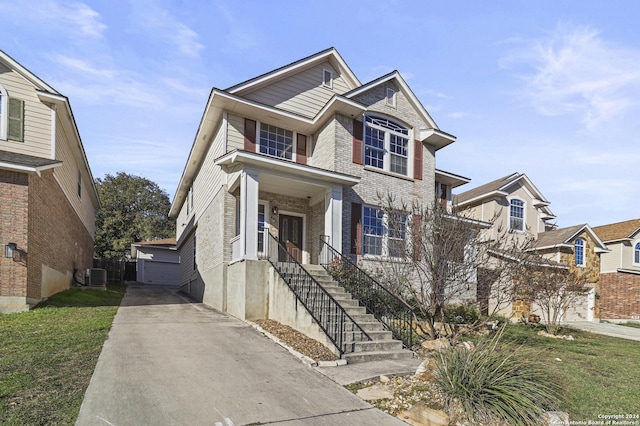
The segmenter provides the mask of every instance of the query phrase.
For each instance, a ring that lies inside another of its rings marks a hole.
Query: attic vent
[[[386,101],[387,105],[394,107],[396,106],[396,92],[395,90],[391,88],[387,88],[386,91]]]
[[[322,85],[331,89],[333,88],[333,75],[332,71],[327,69],[323,69],[323,78]]]

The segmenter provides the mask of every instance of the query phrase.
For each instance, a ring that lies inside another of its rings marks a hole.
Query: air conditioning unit
[[[85,278],[85,285],[93,287],[106,287],[107,281],[107,272],[105,269],[93,268],[88,270],[88,274]]]

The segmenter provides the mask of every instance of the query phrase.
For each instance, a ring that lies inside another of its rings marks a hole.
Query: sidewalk
[[[76,425],[243,425],[247,424],[306,425],[401,425],[405,423],[380,411],[326,377],[303,364],[284,349],[253,329],[250,325],[180,297],[166,288],[145,286],[130,286],[114,319],[113,326],[105,343],[80,410]]]
[[[640,341],[640,328],[629,327],[612,323],[580,321],[581,322],[565,322],[561,323],[562,326],[604,335],[631,340]]]

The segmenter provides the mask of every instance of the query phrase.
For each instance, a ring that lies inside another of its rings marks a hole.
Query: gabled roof
[[[328,60],[334,68],[338,70],[345,80],[352,88],[360,86],[360,82],[335,48],[332,47],[281,67],[245,81],[225,89],[226,93],[237,94],[241,92],[247,92],[268,84],[272,84],[291,75]]]
[[[597,252],[602,252],[609,251],[606,246],[587,223],[540,233],[538,235],[538,239],[534,242],[534,246],[533,250],[538,250],[565,247],[573,247],[573,240],[579,235],[584,232],[588,233],[596,245],[595,250]]]
[[[509,196],[509,188],[519,182],[526,187],[532,195],[535,207],[539,207],[548,216],[544,219],[551,219],[555,217],[548,207],[550,203],[532,182],[525,174],[516,172],[485,184],[457,195],[456,200],[458,207],[463,208],[467,206],[477,204],[484,200],[498,196]]]
[[[594,232],[605,242],[631,239],[640,232],[640,218],[607,225],[599,226],[593,228]]]
[[[90,178],[93,198],[97,207],[100,208],[100,202],[95,182],[86,155],[69,101],[67,97],[61,94],[0,49],[0,61],[33,85],[40,100],[43,103],[56,105],[58,113],[64,126],[67,126],[67,130],[76,140],[80,155]],[[40,171],[33,170],[37,173]],[[44,171],[44,168],[39,169]]]
[[[375,87],[393,80],[410,103],[420,116],[424,122],[428,124],[429,128],[419,129],[420,133],[417,138],[433,146],[438,150],[456,141],[456,137],[440,130],[433,119],[413,92],[398,71],[396,70],[362,85],[344,94],[345,97],[351,99],[360,94],[370,90]]]

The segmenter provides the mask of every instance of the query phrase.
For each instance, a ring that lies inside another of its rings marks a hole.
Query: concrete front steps
[[[362,341],[354,340],[354,332],[360,331],[352,323],[345,324],[345,338],[343,348],[345,352],[344,357],[348,363],[358,363],[394,359],[411,359],[415,355],[411,351],[404,349],[402,342],[392,337],[392,332],[385,329],[384,325],[371,314],[367,313],[365,307],[360,305],[358,301],[352,298],[351,294],[337,283],[321,265],[304,265],[305,268],[316,280],[342,307],[357,324],[371,337],[372,341]]]

